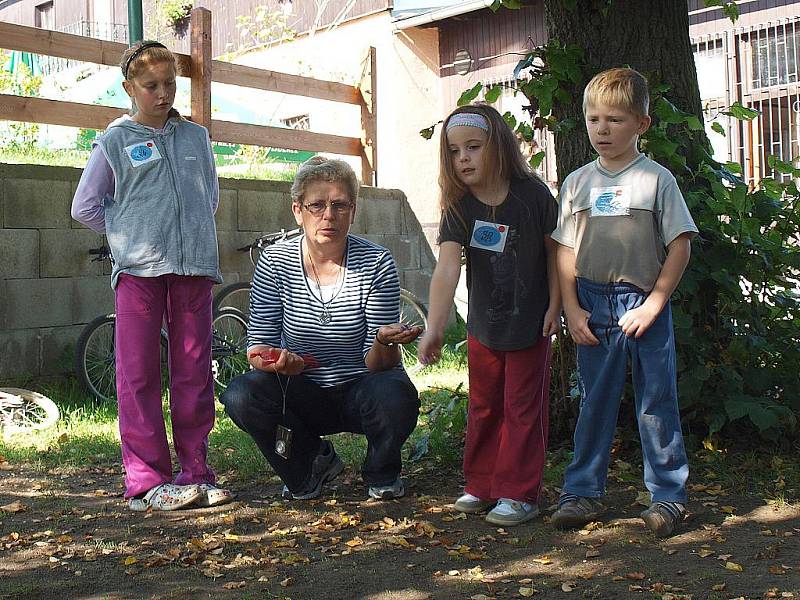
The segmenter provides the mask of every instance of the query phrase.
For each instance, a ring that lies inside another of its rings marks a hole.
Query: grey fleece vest
[[[130,120],[115,123],[97,141],[112,168],[115,178],[115,196],[105,200],[106,233],[114,261],[111,285],[115,288],[120,272],[142,277],[154,277],[171,274],[208,277],[218,283],[222,281],[219,264],[216,230],[211,200],[215,174],[209,158],[211,150],[207,131],[203,126],[175,117],[169,119],[162,131],[156,131]]]

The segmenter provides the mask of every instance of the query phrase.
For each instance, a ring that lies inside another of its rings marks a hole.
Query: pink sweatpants
[[[174,480],[176,484],[215,483],[215,474],[206,461],[209,434],[214,424],[214,385],[211,372],[211,343],[212,281],[207,278],[171,275],[148,278],[122,274],[119,278],[115,296],[116,310],[115,346],[116,350],[116,376],[122,456],[125,472],[126,497],[132,497],[163,483],[173,481],[172,465],[161,401],[160,332],[165,315],[169,340],[170,406],[173,440],[181,471]]]
[[[515,351],[499,351],[488,348],[468,335],[468,357],[470,390],[465,450],[464,457],[465,491],[482,499],[509,498],[515,500],[535,503],[539,497],[547,447],[549,419],[550,339],[545,337],[531,347]]]

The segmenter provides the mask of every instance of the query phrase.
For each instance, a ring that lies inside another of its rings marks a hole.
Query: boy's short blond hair
[[[583,110],[585,114],[588,105],[602,104],[611,107],[620,108],[639,116],[647,116],[649,109],[649,95],[647,81],[643,75],[634,69],[626,68],[614,68],[599,73],[593,77],[585,89],[583,100]]]

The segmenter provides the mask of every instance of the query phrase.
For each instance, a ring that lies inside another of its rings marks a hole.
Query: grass
[[[54,467],[80,467],[120,463],[117,406],[112,403],[99,402],[87,396],[72,378],[38,385],[30,380],[19,382],[20,386],[34,389],[52,398],[60,408],[62,417],[57,426],[47,431],[10,435],[0,438],[0,455],[12,464],[25,463],[37,470],[45,471]],[[462,458],[463,438],[466,414],[466,395],[468,387],[465,348],[457,343],[465,337],[464,324],[460,323],[448,332],[441,362],[412,375],[421,397],[421,412],[418,425],[404,448],[404,459],[409,470],[421,464],[457,468]],[[728,450],[707,444],[691,454],[691,482],[717,483],[732,493],[755,496],[779,506],[796,502],[800,499],[800,464],[793,457],[764,448]],[[217,403],[217,420],[210,435],[209,460],[217,472],[227,478],[245,481],[272,476],[272,472],[253,440],[235,426]],[[638,439],[620,443],[613,451],[610,478],[639,486],[641,481],[641,461]],[[331,436],[342,459],[357,471],[365,455],[366,444],[363,436],[345,433]],[[561,486],[564,471],[571,459],[569,444],[552,444],[543,480],[546,486]],[[170,430],[169,417],[165,399],[165,417]]]
[[[22,147],[0,146],[0,163],[15,164],[29,164],[83,168],[86,164],[90,153],[86,150],[49,149],[38,147]],[[245,157],[223,158],[217,157],[217,168],[219,176],[228,178],[279,181],[292,181],[296,172],[297,165],[254,160],[249,160]]]
[[[113,464],[120,461],[117,405],[113,403],[99,401],[88,396],[72,377],[38,385],[30,380],[18,382],[18,386],[34,389],[51,398],[59,407],[62,416],[57,426],[45,431],[20,434],[6,434],[0,441],[0,455],[13,464],[25,463],[40,471],[56,467],[78,467]],[[465,356],[454,345],[463,334],[463,324],[448,333],[441,363],[412,376],[420,392],[423,407],[419,425],[407,444],[406,458],[414,453],[421,438],[431,435],[431,428],[442,426],[443,419],[435,420],[430,417],[459,385],[466,386]],[[220,474],[227,473],[238,479],[250,479],[271,474],[271,470],[253,440],[230,420],[218,402],[216,422],[209,439],[209,461]],[[363,436],[344,433],[335,436],[337,451],[347,463],[357,468],[365,456],[366,444]],[[460,458],[460,443],[452,444],[449,438],[453,431],[449,428],[440,432],[434,431],[429,453],[438,454],[433,457],[444,463],[455,464]],[[164,396],[164,411],[168,432],[170,427],[167,395]]]
[[[82,168],[86,165],[89,155],[89,151],[73,150],[50,150],[36,147],[20,149],[16,149],[12,147],[0,147],[0,162],[11,164],[34,164],[56,166],[78,167]]]

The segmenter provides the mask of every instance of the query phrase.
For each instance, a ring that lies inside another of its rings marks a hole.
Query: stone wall
[[[74,347],[83,326],[98,315],[113,311],[113,293],[110,287],[110,264],[92,261],[88,249],[100,246],[104,238],[70,219],[71,200],[81,173],[80,169],[31,165],[0,165],[0,380],[59,374],[72,369]],[[289,182],[220,179],[221,195],[217,219],[221,267],[226,283],[250,279],[252,269],[248,255],[235,250],[251,242],[258,234],[296,226],[290,209]],[[362,187],[356,219],[351,231],[390,249],[397,263],[402,286],[426,301],[435,258],[402,191]]]

